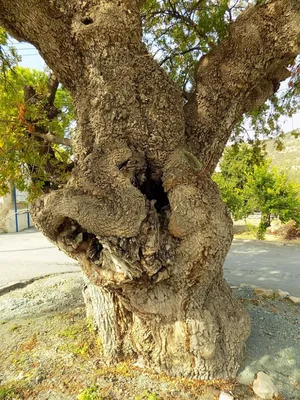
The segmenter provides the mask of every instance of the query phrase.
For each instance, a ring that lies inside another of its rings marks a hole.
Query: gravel
[[[82,272],[69,273],[53,275],[45,278],[38,279],[23,288],[11,291],[0,296],[0,312],[1,320],[8,320],[15,319],[20,317],[24,318],[36,314],[40,315],[47,312],[58,311],[75,306],[79,306],[83,304],[82,290],[83,286]]]
[[[288,300],[281,300],[276,298],[270,299],[265,298],[255,295],[253,289],[245,287],[235,290],[236,296],[242,300],[245,306],[250,313],[252,326],[251,334],[246,344],[245,357],[238,376],[239,381],[244,384],[249,384],[254,380],[255,374],[259,371],[263,371],[269,375],[286,400],[300,400],[300,322],[299,305],[294,305]]]
[[[250,314],[252,323],[252,332],[246,344],[244,360],[238,375],[239,382],[247,385],[252,383],[258,371],[263,371],[268,374],[286,400],[300,400],[300,305],[284,299],[275,298],[266,298],[256,295],[252,288],[243,286],[233,289],[234,294],[244,305]],[[0,296],[0,320],[9,320],[61,310],[83,305],[82,291],[83,285],[82,275],[80,272],[57,275],[37,280],[24,288],[15,290]]]

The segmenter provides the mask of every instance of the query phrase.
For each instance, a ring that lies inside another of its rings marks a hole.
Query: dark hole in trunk
[[[120,170],[128,164],[129,160],[126,160],[126,161],[118,165],[118,169]]]
[[[94,234],[90,233],[79,225],[76,221],[69,218],[65,218],[64,222],[60,226],[58,230],[58,235],[63,242],[68,246],[73,248],[75,254],[79,252],[85,251],[87,256],[90,260],[98,265],[100,262],[100,257],[103,247],[102,245]]]
[[[155,207],[158,212],[162,211],[165,207],[169,206],[169,202],[168,197],[166,192],[164,191],[163,186],[161,179],[157,180],[157,181],[151,178],[149,169],[147,169],[146,172],[146,178],[145,180],[140,187],[141,192],[145,195],[148,200],[156,200]]]
[[[90,17],[86,17],[81,21],[84,25],[88,25],[93,23],[94,22],[92,18]]]

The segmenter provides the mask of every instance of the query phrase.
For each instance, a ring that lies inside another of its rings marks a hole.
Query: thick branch
[[[77,120],[77,130],[73,141],[76,160],[81,163],[95,146],[103,146],[113,138],[129,143],[135,143],[135,150],[142,152],[147,151],[146,156],[158,176],[162,174],[162,167],[167,157],[184,139],[184,121],[181,92],[147,52],[142,40],[142,33],[139,8],[136,0],[89,1],[85,2],[78,0],[36,0],[15,0],[12,5],[10,0],[0,0],[0,23],[17,38],[27,40],[36,46],[61,83],[71,91]]]
[[[229,37],[210,53],[200,60],[196,76],[197,85],[196,95],[192,96],[186,107],[187,123],[187,140],[195,153],[195,142],[197,142],[196,154],[201,157],[204,162],[210,163],[209,170],[213,171],[220,157],[234,126],[242,117],[244,113],[260,107],[272,94],[278,90],[280,81],[289,77],[288,66],[300,51],[300,2],[296,0],[272,0],[268,4],[247,9],[232,25],[229,33]]]
[[[74,78],[78,77],[80,72],[80,55],[74,45],[74,36],[72,33],[72,20],[78,7],[78,2],[74,0],[63,1],[51,0],[18,0],[14,1],[8,0],[0,0],[0,25],[4,27],[12,36],[21,41],[27,41],[33,44],[38,50],[47,63],[55,72],[60,82],[70,89],[72,88]]]

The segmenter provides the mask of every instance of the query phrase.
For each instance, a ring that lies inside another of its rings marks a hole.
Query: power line
[[[26,57],[31,56],[42,57],[37,53],[35,54],[24,54],[20,56],[22,57]]]
[[[33,47],[28,47],[24,48],[17,48],[18,53],[20,51],[26,51],[30,50],[33,51],[37,51],[37,49]]]

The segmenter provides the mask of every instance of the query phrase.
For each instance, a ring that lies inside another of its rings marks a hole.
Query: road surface
[[[238,285],[243,283],[256,285],[260,287],[272,289],[281,289],[287,291],[292,295],[300,297],[300,246],[295,245],[266,242],[239,240],[234,240],[230,251],[226,259],[224,268],[225,272],[225,276],[229,283],[233,285]]]
[[[77,271],[79,270],[76,261],[70,258],[60,251],[39,232],[35,229],[30,229],[18,233],[6,234],[0,234],[0,289],[8,285],[18,282],[54,273]]]
[[[242,283],[251,284],[266,288],[286,290],[295,296],[300,296],[300,246],[251,241],[235,240],[225,262],[225,277],[231,285],[238,285]],[[67,272],[79,270],[76,262],[60,251],[40,233],[35,228],[15,234],[0,234],[0,288],[21,281],[53,273]]]

